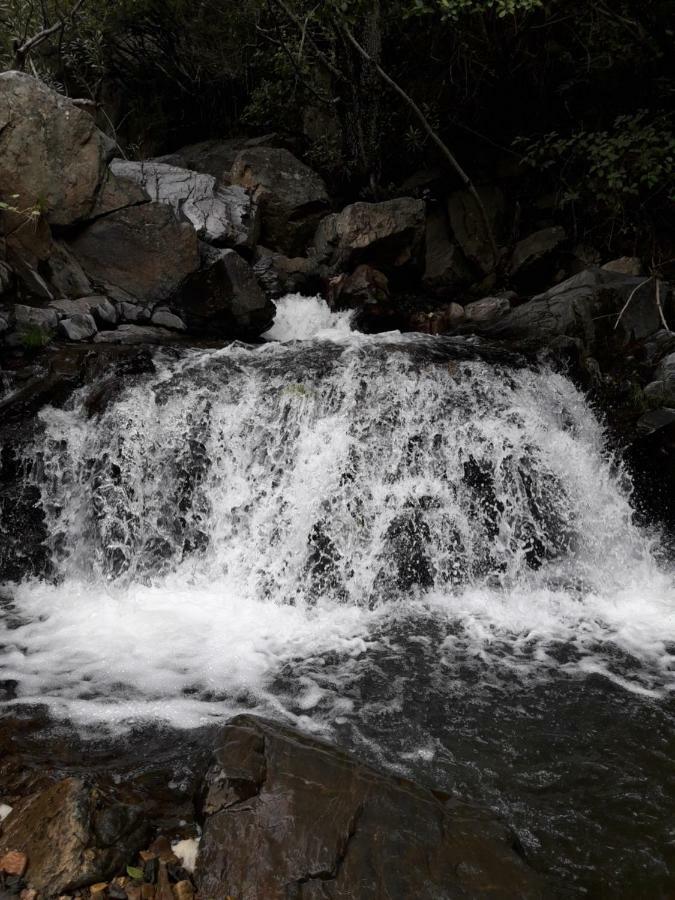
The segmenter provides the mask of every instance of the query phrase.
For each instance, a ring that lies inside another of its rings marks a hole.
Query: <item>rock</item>
[[[111,163],[111,170],[115,176],[137,182],[152,200],[170,205],[178,215],[182,216],[192,224],[200,238],[215,245],[228,246],[253,247],[257,240],[260,229],[260,216],[258,205],[244,188],[236,186],[228,187],[217,187],[216,179],[212,176],[152,161],[134,162],[117,159]]]
[[[246,338],[256,337],[268,328],[273,320],[275,307],[265,296],[257,282],[250,266],[233,250],[218,250],[202,243],[202,269],[186,286],[182,296],[181,316],[191,330],[201,332]]]
[[[53,241],[51,252],[46,262],[46,277],[52,289],[59,297],[66,298],[70,300],[90,296],[94,293],[92,286],[79,263],[70,251],[68,245],[62,241]]]
[[[327,216],[320,223],[314,239],[314,249],[319,260],[326,263],[333,269],[349,269],[363,262],[385,270],[402,266],[414,259],[420,251],[425,228],[425,205],[423,201],[410,198],[400,198],[380,203],[358,202],[345,207],[341,212]]]
[[[249,189],[257,202],[262,204],[262,242],[270,248],[291,256],[302,254],[316,228],[320,217],[329,205],[329,197],[324,182],[315,172],[284,149],[259,146],[245,149],[238,154],[232,166],[231,179],[233,184]]]
[[[71,300],[66,299],[53,302],[49,307],[55,310],[59,316],[88,315],[93,316],[97,323],[102,326],[116,324],[118,319],[117,310],[106,296],[94,295]]]
[[[644,436],[652,434],[663,429],[669,428],[675,424],[675,408],[659,408],[650,411],[641,416],[637,423],[637,431]]]
[[[181,318],[170,311],[168,308],[160,307],[153,312],[151,319],[152,324],[174,330],[181,331],[185,331],[187,327]]]
[[[149,202],[151,198],[141,185],[134,178],[117,176],[110,166],[106,172],[104,181],[99,192],[97,199],[89,218],[94,219],[132,206],[139,205]]]
[[[3,262],[0,262],[0,297],[5,294],[8,294],[12,289],[14,285],[14,274],[9,265]]]
[[[150,308],[142,306],[138,304],[124,301],[118,304],[119,318],[124,322],[137,324],[140,323],[146,323],[150,321],[152,313]]]
[[[187,278],[199,268],[198,240],[194,230],[188,223],[178,222],[172,209],[164,204],[153,202],[127,208],[96,220],[71,242],[71,250],[90,279],[99,287],[111,286],[121,289],[132,299],[153,303],[165,301],[175,296]]]
[[[664,406],[675,406],[675,352],[671,352],[662,360],[654,373],[654,381],[647,385],[644,390],[645,395],[651,399],[656,400]]]
[[[483,276],[493,272],[497,264],[481,212],[472,194],[466,190],[452,192],[448,199],[447,206],[450,227],[455,240],[461,248],[465,257]],[[488,220],[497,241],[501,232],[504,213],[504,197],[502,191],[496,187],[482,186],[476,189],[486,210]]]
[[[97,898],[97,900],[103,900],[101,899],[107,896],[108,882],[99,882],[90,886],[90,894],[91,898]]]
[[[14,308],[14,313],[17,329],[25,330],[31,327],[36,327],[46,332],[52,333],[56,331],[58,324],[58,316],[55,310],[51,308],[38,307],[16,304]]]
[[[356,268],[351,275],[342,274],[335,276],[329,281],[328,298],[330,306],[334,308],[354,308],[367,303],[377,303],[385,301],[388,296],[388,279],[383,273],[369,265],[363,264]]]
[[[66,778],[33,795],[19,805],[4,822],[0,846],[5,847],[21,847],[28,857],[27,881],[31,887],[48,898],[108,879],[144,844],[145,832],[141,808],[119,803],[112,797],[90,788],[79,778]]]
[[[97,332],[97,327],[93,316],[89,314],[76,314],[72,316],[62,319],[59,324],[59,328],[68,340],[75,341],[81,341],[90,340]]]
[[[135,325],[131,324],[122,324],[115,330],[98,332],[94,338],[94,343],[127,344],[139,344],[143,343],[154,344],[166,343],[175,340],[175,333],[165,328]]]
[[[11,850],[3,854],[0,858],[0,870],[7,875],[22,877],[26,870],[28,863],[28,859],[25,853],[15,850]]]
[[[465,309],[457,303],[451,303],[438,310],[414,313],[411,317],[410,326],[412,330],[428,334],[442,334],[461,326],[465,320]]]
[[[276,298],[290,293],[319,294],[321,287],[321,270],[317,260],[313,258],[297,257],[290,258],[261,246],[256,247],[253,269],[255,276],[269,298]]]
[[[186,880],[178,882],[174,885],[174,891],[176,900],[193,900],[194,896],[194,889],[190,881]]]
[[[609,261],[602,266],[602,269],[613,272],[629,276],[639,276],[643,275],[643,267],[640,259],[636,257],[622,257]]]
[[[422,282],[425,289],[439,296],[443,296],[453,292],[471,280],[471,275],[459,245],[452,241],[446,216],[443,210],[435,209],[427,216],[425,236],[425,264]]]
[[[509,267],[510,276],[517,280],[528,275],[528,271],[551,254],[565,242],[567,237],[563,228],[556,226],[540,230],[519,241],[514,248]]]
[[[442,897],[540,898],[543,885],[513,849],[513,838],[490,815],[456,801],[442,799],[431,791],[394,776],[383,774],[360,764],[343,751],[292,730],[248,716],[238,716],[224,730],[208,776],[203,831],[196,871],[198,894],[205,897],[235,896],[244,900],[281,900],[290,897],[372,898],[383,897],[437,900]]]
[[[151,161],[188,169],[213,176],[220,183],[229,183],[230,179],[232,166],[238,154],[249,147],[274,144],[276,138],[275,134],[271,134],[255,138],[239,137],[228,139],[214,139],[183,147],[173,153],[156,158]]]
[[[466,324],[486,324],[494,322],[510,312],[511,308],[509,299],[505,297],[487,297],[467,304],[464,308],[464,311]]]
[[[13,203],[25,209],[38,205],[49,225],[69,225],[87,218],[94,205],[99,186],[103,180],[113,144],[97,129],[91,117],[41,81],[23,73],[9,70],[0,74],[0,186],[0,199],[10,201],[9,193],[20,195]]]

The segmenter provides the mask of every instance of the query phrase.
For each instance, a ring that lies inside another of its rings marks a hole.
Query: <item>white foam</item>
[[[56,583],[29,581],[13,589],[13,619],[0,622],[0,678],[17,681],[18,702],[46,702],[55,714],[94,724],[153,718],[188,727],[247,710],[274,713],[313,729],[352,715],[356,701],[342,689],[381,651],[401,655],[414,645],[449,678],[467,660],[492,673],[526,678],[600,673],[625,689],[661,697],[674,687],[675,591],[672,571],[661,569],[655,559],[656,537],[635,527],[622,474],[604,452],[603,432],[583,398],[562,375],[469,362],[453,366],[407,355],[403,338],[393,352],[383,339],[359,342],[318,346],[270,344],[255,352],[241,347],[195,354],[141,380],[95,419],[76,398],[68,409],[43,411],[44,436],[35,446],[32,470],[41,489],[59,577]],[[428,563],[426,587],[415,581]],[[571,648],[561,663],[558,652],[562,644]]]
[[[192,873],[194,872],[196,865],[197,858],[200,840],[199,838],[194,838],[190,839],[185,839],[172,844],[172,850],[179,860],[184,869]]]
[[[320,340],[341,340],[352,334],[352,321],[354,314],[353,310],[339,311],[331,311],[326,301],[318,296],[312,297],[299,294],[288,294],[275,302],[277,310],[273,325],[263,336],[265,340],[284,342],[315,339]]]

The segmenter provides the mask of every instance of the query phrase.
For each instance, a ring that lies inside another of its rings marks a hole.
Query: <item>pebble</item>
[[[0,870],[9,875],[23,876],[27,868],[28,860],[26,854],[16,850],[12,850],[4,854],[0,859]]]
[[[94,883],[90,888],[90,894],[92,898],[97,898],[97,900],[101,900],[105,896],[107,892],[108,884],[107,882]]]

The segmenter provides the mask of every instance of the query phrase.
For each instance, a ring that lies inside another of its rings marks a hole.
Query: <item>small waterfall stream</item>
[[[584,397],[565,376],[505,359],[483,359],[470,342],[395,333],[368,337],[351,331],[349,313],[334,315],[318,300],[292,296],[280,301],[277,319],[264,346],[158,352],[156,374],[136,377],[98,414],[91,417],[84,388],[61,409],[46,408],[31,456],[32,477],[40,489],[56,577],[12,586],[11,615],[0,621],[0,679],[16,682],[15,704],[47,703],[53,714],[83,724],[125,725],[149,719],[187,728],[250,709],[331,735],[381,762],[486,801],[509,817],[540,864],[592,890],[592,873],[603,865],[625,884],[651,870],[664,878],[666,777],[656,758],[671,741],[675,642],[674,570],[659,558],[659,537],[634,525],[628,480],[606,449],[602,427]],[[612,819],[617,851],[608,862],[598,848],[577,859],[586,834]],[[661,788],[635,813],[629,792],[644,778]],[[636,831],[636,814],[652,824]]]

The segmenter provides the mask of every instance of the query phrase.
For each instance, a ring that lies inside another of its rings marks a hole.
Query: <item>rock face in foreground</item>
[[[0,74],[0,198],[23,209],[39,204],[49,225],[67,225],[86,218],[94,204],[100,184],[105,176],[107,161],[112,152],[112,143],[97,129],[91,116],[38,80],[22,73],[10,71]]]
[[[439,900],[446,898],[531,898],[543,896],[541,881],[514,851],[507,831],[488,815],[406,781],[377,772],[354,761],[347,753],[298,733],[252,717],[239,716],[226,727],[207,778],[205,820],[196,874],[201,897],[211,898],[231,896],[243,900],[280,900],[293,897],[320,900],[380,898]]]

